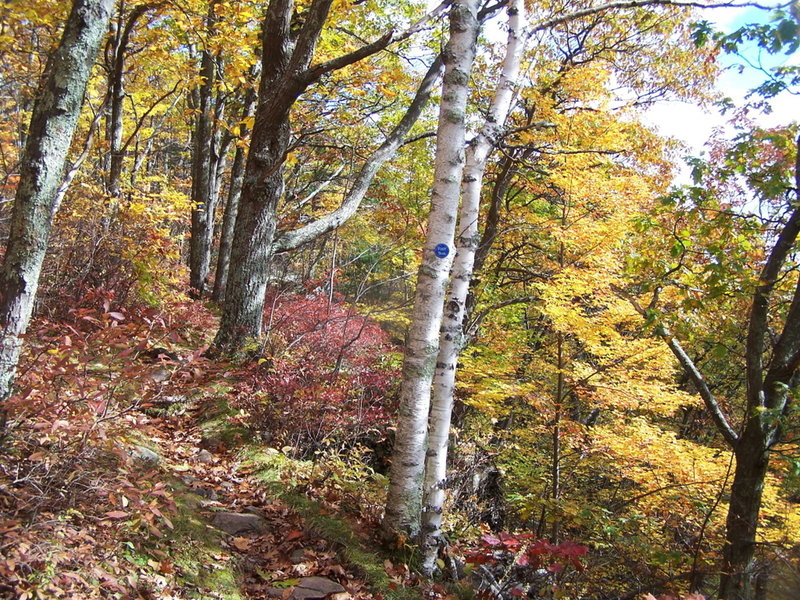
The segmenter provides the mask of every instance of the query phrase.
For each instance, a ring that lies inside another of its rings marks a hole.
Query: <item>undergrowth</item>
[[[372,591],[388,600],[419,600],[423,597],[416,578],[411,573],[405,563],[409,557],[401,555],[401,549],[389,553],[372,535],[377,529],[383,493],[386,479],[358,459],[358,453],[354,453],[345,460],[339,455],[327,454],[324,459],[315,461],[295,459],[275,449],[258,447],[245,447],[241,453],[243,469],[251,473],[274,495],[302,516],[308,528],[335,545],[341,558],[354,567],[369,585]]]

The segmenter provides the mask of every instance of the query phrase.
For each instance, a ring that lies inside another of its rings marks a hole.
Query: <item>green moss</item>
[[[250,431],[246,428],[232,423],[228,418],[237,415],[237,411],[228,404],[227,399],[223,396],[211,401],[204,411],[203,420],[199,425],[204,437],[217,439],[223,444],[229,447],[235,447],[241,445],[243,441],[250,437]]]
[[[308,528],[335,546],[342,561],[352,565],[375,593],[383,596],[387,600],[422,600],[422,594],[416,588],[398,587],[385,572],[384,562],[388,558],[394,561],[413,562],[413,556],[391,556],[377,553],[367,548],[365,541],[358,537],[350,524],[345,518],[332,514],[320,504],[308,498],[303,491],[305,485],[316,478],[330,478],[346,489],[351,485],[362,488],[366,485],[386,486],[385,478],[367,469],[368,473],[348,463],[353,472],[337,470],[327,472],[336,459],[327,456],[328,463],[316,463],[312,461],[295,459],[274,448],[246,447],[239,454],[242,468],[253,473],[270,491],[302,516]]]
[[[186,591],[188,597],[200,599],[212,597],[227,600],[245,600],[239,588],[241,583],[236,559],[221,547],[222,533],[210,526],[195,512],[200,498],[190,493],[178,493],[175,498],[178,509],[170,518],[174,528],[165,530],[166,537],[162,539],[152,539],[135,545],[129,541],[124,543],[123,557],[135,566],[139,573],[153,570],[153,561],[160,562],[164,553],[176,567],[173,584]]]
[[[303,495],[292,491],[281,493],[281,499],[303,516],[307,525],[319,535],[338,546],[338,552],[343,559],[358,569],[375,594],[380,594],[387,600],[422,600],[422,595],[416,588],[396,587],[385,572],[384,563],[386,557],[366,549],[362,540],[355,534],[347,521],[326,513],[322,506]]]

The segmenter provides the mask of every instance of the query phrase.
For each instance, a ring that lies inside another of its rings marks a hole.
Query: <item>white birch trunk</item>
[[[405,349],[399,414],[383,528],[388,538],[398,534],[413,536],[419,534],[428,413],[430,404],[430,390],[438,349],[438,338],[442,317],[443,302],[453,255],[452,251],[459,197],[459,189],[464,163],[465,111],[479,25],[477,19],[477,0],[454,1],[450,13],[450,38],[444,52],[445,71],[438,124],[432,199],[423,258],[418,274],[414,307]],[[436,247],[448,249],[448,254],[435,251]]]
[[[503,124],[509,112],[519,71],[524,43],[522,32],[525,20],[523,0],[511,0],[508,7],[508,42],[501,76],[485,122],[481,130],[469,145],[461,190],[462,202],[459,221],[456,255],[454,260],[449,294],[446,299],[445,310],[439,341],[439,349],[433,383],[433,396],[428,427],[428,443],[425,466],[422,526],[423,573],[430,575],[435,571],[437,554],[441,543],[441,530],[446,474],[447,453],[453,401],[457,359],[463,347],[463,324],[465,305],[473,272],[476,251],[480,240],[478,221],[481,190],[488,157],[500,137]]]
[[[27,329],[37,291],[42,264],[47,247],[58,190],[62,182],[66,159],[75,130],[90,73],[100,44],[108,28],[112,6],[111,0],[75,0],[58,48],[50,58],[33,113],[12,214],[9,238],[0,276],[0,403],[10,395],[24,335]],[[0,404],[0,428],[5,417]]]

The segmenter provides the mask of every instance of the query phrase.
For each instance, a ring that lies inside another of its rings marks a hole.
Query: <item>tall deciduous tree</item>
[[[219,126],[225,107],[225,100],[218,84],[221,75],[223,58],[220,50],[214,49],[210,42],[217,18],[214,12],[215,2],[211,2],[205,22],[206,38],[200,56],[200,82],[191,92],[190,99],[195,115],[192,136],[192,199],[193,205],[191,225],[190,254],[190,288],[199,298],[206,290],[210,268],[216,209],[219,197],[217,182],[218,167],[223,160],[223,147]]]
[[[742,380],[745,385],[741,421],[736,425],[712,384],[713,376],[684,347],[667,323],[658,324],[655,331],[667,344],[701,397],[710,416],[721,436],[733,451],[735,463],[729,500],[718,597],[730,600],[751,600],[756,597],[756,579],[759,569],[756,559],[757,533],[763,493],[771,456],[776,446],[785,439],[785,426],[800,384],[800,282],[796,283],[793,293],[786,285],[796,269],[794,254],[800,230],[800,151],[800,138],[795,142],[793,182],[760,192],[767,203],[786,198],[788,211],[775,217],[776,229],[763,229],[759,234],[772,246],[765,248],[766,259],[753,262],[758,268],[749,278],[744,265],[721,276],[713,274],[718,266],[712,262],[708,267],[712,289],[724,277],[738,277],[733,286],[753,285],[750,308],[743,326],[745,331]],[[731,210],[729,204],[718,205],[713,185],[701,192],[701,203],[689,213],[702,214],[707,206],[715,216],[703,228],[713,232],[716,225],[730,228]],[[619,289],[649,321],[658,318],[660,287],[656,288],[648,307],[643,307],[631,294]],[[755,144],[756,140],[746,140],[736,147],[728,157],[746,164],[741,150]],[[765,188],[777,178],[758,174],[750,178],[750,183]],[[709,253],[713,257],[728,242],[715,232]],[[682,257],[674,271],[673,278],[684,269]],[[765,162],[765,170],[781,170]],[[739,215],[743,223],[749,220],[745,215]],[[729,248],[726,253],[735,254],[735,248]]]
[[[475,55],[478,31],[477,4],[475,0],[454,1],[450,10],[450,37],[444,52],[445,72],[439,116],[434,171],[434,182],[423,258],[418,273],[412,319],[407,336],[401,388],[400,411],[393,455],[389,489],[383,526],[388,535],[399,533],[415,536],[419,533],[422,496],[422,484],[427,443],[427,424],[430,405],[430,388],[435,369],[444,298],[453,258],[452,252],[459,201],[459,192],[464,164],[465,116],[470,76]]]
[[[0,278],[0,326],[3,330],[0,345],[0,401],[10,395],[24,335],[31,315],[52,222],[56,197],[92,67],[110,19],[112,0],[75,0],[58,47],[50,58],[33,112],[12,214],[11,227]]]
[[[108,71],[108,95],[110,106],[106,129],[106,136],[109,143],[109,166],[107,187],[109,195],[113,197],[119,196],[124,157],[123,142],[123,103],[125,99],[124,77],[125,73],[125,62],[128,52],[131,35],[136,25],[137,21],[149,11],[157,7],[159,3],[146,3],[135,6],[126,17],[124,0],[121,0],[117,11],[116,26],[113,34],[109,39],[109,46],[106,52],[106,67]]]
[[[247,134],[247,123],[253,116],[255,112],[257,96],[255,87],[248,87],[243,102],[242,119],[238,127],[238,141],[231,169],[229,186],[225,206],[220,236],[220,243],[216,268],[212,298],[218,302],[223,302],[227,283],[234,229],[244,178],[246,154],[246,150],[241,141]],[[260,72],[260,64],[258,64],[251,74],[256,74]]]
[[[241,347],[245,340],[260,335],[265,294],[271,260],[274,252],[289,250],[339,226],[355,212],[378,168],[394,154],[420,113],[437,78],[438,65],[431,68],[404,116],[382,144],[363,165],[355,183],[340,208],[317,221],[294,231],[283,233],[276,240],[277,208],[284,189],[284,164],[290,149],[291,111],[299,97],[312,85],[327,74],[353,64],[384,49],[393,41],[410,36],[425,20],[398,36],[391,31],[349,53],[312,65],[316,47],[334,0],[314,0],[302,14],[302,24],[298,25],[293,0],[272,0],[269,4],[263,26],[262,71],[259,96],[232,245],[228,279],[220,326],[214,344],[217,349],[232,350]]]

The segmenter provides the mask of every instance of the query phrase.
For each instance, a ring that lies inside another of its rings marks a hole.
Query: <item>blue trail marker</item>
[[[439,258],[444,258],[448,256],[449,252],[449,248],[447,244],[441,243],[435,246],[434,250],[434,254]]]

